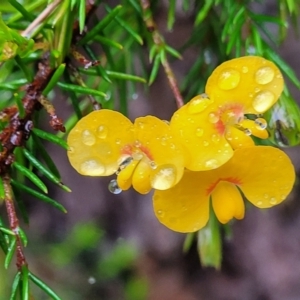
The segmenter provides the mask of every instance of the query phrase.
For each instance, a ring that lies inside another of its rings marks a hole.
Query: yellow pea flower
[[[243,198],[240,192],[240,189],[246,198],[254,205],[260,208],[268,208],[278,204],[285,200],[292,188],[295,180],[295,173],[294,168],[290,160],[286,154],[280,150],[269,146],[257,146],[237,149],[231,159],[219,168],[214,170],[194,172],[187,170],[179,183],[170,189],[165,191],[155,191],[153,198],[153,205],[156,216],[161,223],[172,230],[185,233],[197,231],[205,226],[209,217],[210,198],[217,218],[221,223],[226,223],[233,218],[242,219],[245,213],[245,208]]]
[[[112,110],[104,109],[92,112],[80,120],[71,131],[67,141],[69,146],[68,157],[71,164],[80,174],[90,176],[107,176],[117,173],[117,180],[112,180],[110,187],[112,192],[117,193],[129,189],[132,185],[136,191],[142,194],[148,193],[153,188],[160,190],[165,190],[177,184],[182,177],[184,172],[185,157],[183,149],[172,133],[169,125],[165,122],[153,116],[149,116],[137,118],[133,124],[130,120],[120,113]]]
[[[283,89],[283,78],[279,70],[274,63],[261,57],[253,56],[248,56],[230,60],[225,62],[216,68],[208,79],[205,90],[205,94],[199,95],[195,97],[188,103],[175,112],[171,120],[170,125],[179,138],[189,154],[190,158],[186,166],[189,170],[196,171],[208,170],[218,168],[232,157],[234,149],[254,145],[253,141],[249,135],[254,135],[261,138],[267,138],[268,134],[266,130],[267,123],[260,115],[269,109],[278,99]],[[252,114],[256,116],[256,120],[245,119],[244,114]]]

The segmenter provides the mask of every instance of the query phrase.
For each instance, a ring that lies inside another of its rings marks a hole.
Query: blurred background
[[[140,195],[132,190],[116,195],[111,194],[107,187],[111,178],[82,177],[68,163],[66,152],[53,144],[48,144],[47,149],[60,170],[64,183],[72,189],[72,193],[67,193],[48,185],[51,197],[60,201],[69,213],[64,214],[27,196],[24,200],[29,210],[30,225],[21,224],[28,235],[29,243],[25,251],[31,271],[42,279],[64,300],[140,300],[144,299],[157,300],[300,300],[300,216],[299,185],[297,181],[293,191],[284,203],[269,210],[262,210],[249,206],[244,220],[232,222],[232,235],[223,240],[223,260],[221,270],[201,267],[195,242],[186,254],[182,251],[185,235],[170,231],[158,222],[153,213],[151,195]],[[162,69],[156,80],[147,91],[140,85],[138,93],[132,94],[128,110],[130,119],[149,114],[168,120],[176,108],[174,99]],[[177,49],[181,47],[191,35],[193,25],[191,17],[193,11],[183,12],[178,8],[178,16],[172,32],[166,30],[167,1],[162,1],[155,17],[156,21],[168,44]],[[292,67],[300,78],[300,43],[297,33],[290,27],[287,38],[277,51]],[[183,79],[193,65],[199,54],[198,49],[190,48],[182,53],[183,59],[172,61],[171,65],[179,82]],[[3,263],[0,263],[0,300],[9,300],[9,290],[16,267],[12,264],[10,268],[10,277],[4,272]],[[63,94],[58,94],[53,101],[60,117],[67,119],[72,111]],[[298,174],[300,166],[300,146],[284,149],[294,163]],[[261,13],[276,14],[277,4],[273,1],[264,1],[264,4],[256,4]],[[33,286],[34,299],[45,300],[50,298]],[[295,99],[300,103],[300,92],[292,85],[291,90]],[[0,261],[4,261],[4,255],[0,252]],[[48,123],[43,126],[48,129]]]

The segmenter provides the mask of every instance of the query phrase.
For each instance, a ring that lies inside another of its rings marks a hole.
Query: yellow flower
[[[179,183],[171,189],[164,191],[155,191],[153,198],[153,205],[156,216],[162,224],[175,231],[182,232],[193,232],[205,227],[209,217],[210,198],[216,216],[221,223],[226,223],[233,218],[240,219],[244,218],[245,208],[243,198],[239,191],[241,190],[246,198],[254,205],[260,208],[268,208],[280,203],[285,199],[292,189],[295,178],[294,168],[290,160],[286,154],[280,150],[269,146],[257,146],[253,147],[248,147],[235,150],[234,155],[230,160],[219,168],[214,170],[195,172],[187,170]]]
[[[266,121],[259,116],[271,107],[278,99],[283,89],[283,79],[281,74],[277,67],[271,62],[261,57],[247,56],[225,62],[216,68],[208,79],[205,90],[205,94],[199,95],[194,98],[188,103],[182,107],[173,115],[170,125],[181,141],[185,146],[190,158],[186,166],[189,170],[196,171],[208,170],[217,168],[223,164],[231,158],[233,154],[233,149],[254,145],[253,141],[249,135],[254,135],[261,138],[267,138],[268,134],[265,129],[267,125]],[[244,114],[253,114],[256,120],[245,119]]]
[[[183,175],[185,162],[183,150],[179,143],[173,135],[169,125],[165,122],[153,116],[149,116],[137,118],[133,125],[130,120],[120,113],[115,111],[103,109],[98,111],[93,112],[81,119],[71,131],[68,137],[68,144],[69,146],[68,157],[72,166],[82,175],[95,176],[108,176],[116,173],[118,177],[110,183],[114,193],[129,189],[133,185],[134,189],[143,194],[148,193],[152,187],[159,190],[165,190],[177,184]]]

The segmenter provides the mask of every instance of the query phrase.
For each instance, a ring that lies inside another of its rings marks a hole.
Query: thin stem
[[[10,183],[10,178],[8,174],[3,175],[3,181],[5,196],[5,203],[9,222],[10,228],[15,234],[16,238],[17,246],[16,245],[17,260],[16,264],[19,271],[23,270],[22,269],[22,266],[27,265],[26,259],[24,254],[22,245],[19,232],[19,222],[17,217],[13,200],[13,196],[12,189]]]
[[[149,0],[140,0],[141,6],[143,10],[143,16],[145,24],[148,30],[152,35],[153,42],[159,47],[157,48],[164,48],[165,44],[165,43],[161,35],[157,29],[157,26],[153,19],[151,10],[150,9],[150,5]],[[168,58],[165,58],[162,63],[165,73],[169,82],[170,87],[174,95],[178,108],[179,108],[184,105],[183,97],[182,96],[179,90],[178,84],[175,76],[167,59]]]

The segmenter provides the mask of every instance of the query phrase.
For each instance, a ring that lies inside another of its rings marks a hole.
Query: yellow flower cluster
[[[248,56],[227,61],[216,68],[208,80],[204,94],[199,95],[175,112],[169,123],[152,116],[137,118],[134,123],[118,112],[104,109],[93,112],[81,119],[71,131],[68,137],[69,150],[68,155],[71,164],[81,175],[102,176],[117,175],[117,179],[112,180],[109,188],[115,194],[132,187],[140,193],[145,194],[154,189],[153,203],[155,213],[160,222],[171,229],[180,232],[194,232],[205,226],[209,217],[210,199],[218,220],[223,224],[234,218],[243,219],[245,210],[242,193],[251,203],[260,208],[267,208],[282,202],[291,191],[295,178],[294,168],[288,156],[280,150],[269,146],[255,146],[251,134],[262,139],[268,138],[267,124],[261,115],[277,101],[283,89],[283,79],[279,70],[272,62],[256,56]]]

